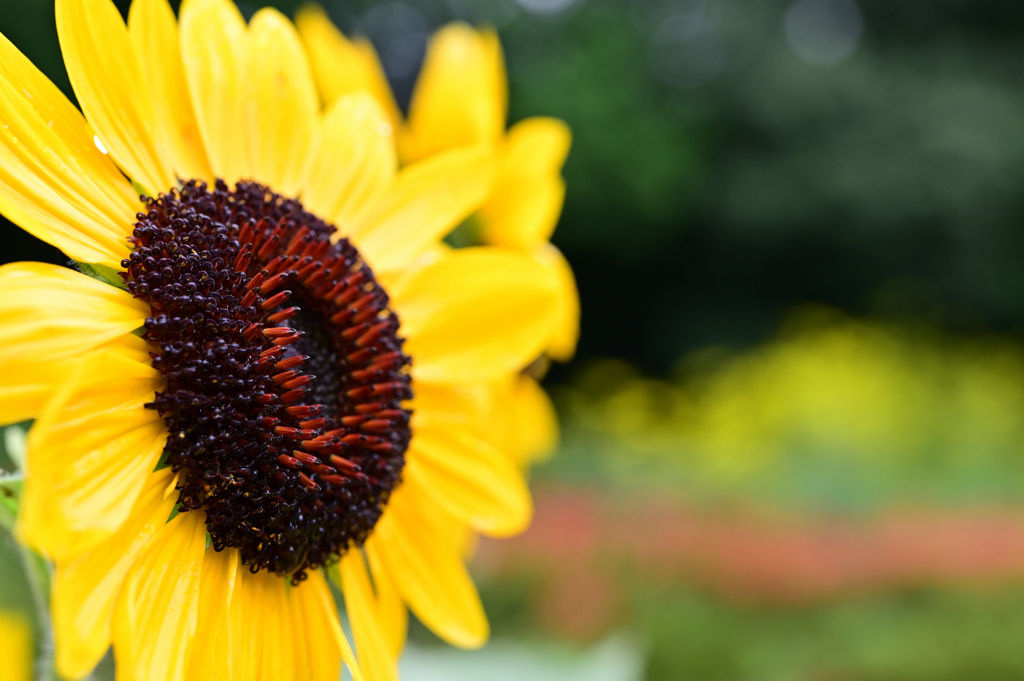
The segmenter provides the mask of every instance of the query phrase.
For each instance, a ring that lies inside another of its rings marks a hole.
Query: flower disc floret
[[[238,547],[243,562],[253,572],[264,569],[301,581],[307,571],[335,561],[352,544],[361,545],[376,524],[392,490],[399,484],[409,441],[410,359],[404,354],[398,319],[388,306],[390,300],[356,249],[331,225],[305,211],[299,201],[283,198],[260,184],[240,181],[233,190],[219,180],[211,192],[203,182],[189,181],[176,190],[147,201],[147,212],[138,214],[133,234],[136,249],[122,263],[127,290],[152,306],[142,336],[156,348],[152,362],[167,384],[146,407],[157,410],[167,425],[168,437],[162,461],[178,473],[179,507],[182,512],[204,510],[213,548]]]

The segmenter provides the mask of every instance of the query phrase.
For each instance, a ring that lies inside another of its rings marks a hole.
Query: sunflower
[[[27,262],[0,266],[0,418],[5,423],[35,419],[27,438],[26,477],[16,528],[21,539],[54,563],[51,600],[58,672],[69,680],[85,677],[112,644],[120,679],[337,679],[343,662],[357,678],[393,679],[410,611],[439,636],[457,646],[479,647],[488,635],[487,619],[461,557],[472,534],[507,535],[523,530],[533,511],[522,473],[483,433],[493,419],[474,397],[474,386],[515,385],[520,369],[545,352],[560,320],[559,280],[531,254],[509,247],[446,248],[442,238],[487,201],[501,162],[492,143],[463,145],[399,167],[393,113],[359,90],[320,106],[310,64],[294,26],[276,10],[259,10],[247,24],[229,0],[184,0],[177,20],[166,0],[133,0],[126,25],[110,0],[56,0],[57,27],[64,59],[81,113],[9,42],[0,36],[0,213],[74,259],[75,269]],[[328,577],[338,583],[354,634],[355,655],[342,632]]]
[[[560,251],[549,241],[558,221],[565,198],[565,185],[560,173],[571,145],[571,133],[565,122],[549,117],[529,117],[507,129],[508,85],[500,41],[493,30],[477,30],[460,21],[445,26],[432,37],[404,120],[373,46],[363,38],[347,39],[318,5],[307,5],[299,11],[295,21],[309,52],[313,72],[324,101],[329,102],[355,92],[367,92],[383,107],[398,134],[401,161],[412,163],[480,143],[494,145],[499,166],[486,200],[467,222],[469,242],[509,248],[524,253],[549,270],[559,285],[557,321],[545,346],[544,356],[563,362],[574,356],[579,330],[579,299],[572,270]],[[462,392],[474,392],[478,408],[492,413],[483,436],[524,465],[553,450],[557,437],[557,422],[548,398],[533,377],[547,368],[543,357],[516,379]]]

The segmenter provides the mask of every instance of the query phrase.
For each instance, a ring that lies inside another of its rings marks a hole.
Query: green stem
[[[49,607],[50,567],[46,560],[27,547],[19,545],[21,557],[36,610],[37,628],[41,636],[39,648],[40,652],[36,664],[36,678],[40,681],[58,681],[53,658],[54,649]]]

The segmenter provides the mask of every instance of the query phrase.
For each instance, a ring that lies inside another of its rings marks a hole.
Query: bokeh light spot
[[[860,40],[863,30],[863,15],[854,0],[795,0],[787,11],[784,20],[784,27],[787,44],[795,55],[806,63],[819,66],[834,66],[843,62],[853,54]]]

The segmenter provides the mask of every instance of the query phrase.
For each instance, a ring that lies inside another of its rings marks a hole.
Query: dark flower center
[[[306,212],[298,201],[282,198],[259,184],[240,182],[232,192],[221,180],[211,192],[203,182],[190,181],[177,190],[147,201],[147,213],[139,213],[133,234],[136,248],[122,264],[128,291],[152,306],[143,337],[158,349],[151,356],[168,385],[147,407],[159,411],[169,430],[163,461],[179,474],[179,510],[205,510],[213,548],[237,547],[250,570],[266,569],[301,580],[306,571],[335,561],[353,543],[360,546],[376,524],[391,492],[399,482],[410,437],[409,412],[402,404],[411,398],[409,360],[403,353],[397,316],[388,309],[388,298],[355,248],[345,239],[331,240],[336,228]]]

